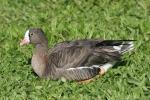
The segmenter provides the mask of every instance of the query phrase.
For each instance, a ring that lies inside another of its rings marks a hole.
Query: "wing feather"
[[[100,70],[101,69],[97,67],[93,67],[93,65],[101,65],[105,64],[109,62],[113,62],[119,60],[120,60],[120,58],[121,54],[119,50],[122,50],[122,48],[120,49],[117,48],[122,47],[126,48],[129,47],[128,45],[126,46],[130,41],[126,41],[116,40],[117,41],[109,40],[100,41],[96,40],[79,40],[81,41],[64,42],[57,45],[52,49],[50,49],[49,56],[49,63],[53,63],[51,67],[55,67],[57,69],[56,74],[57,72],[58,77],[65,77],[66,79],[73,80],[83,80],[91,78],[98,74]],[[124,50],[126,50],[125,48]]]

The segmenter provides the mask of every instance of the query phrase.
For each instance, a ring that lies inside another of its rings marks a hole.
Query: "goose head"
[[[42,43],[47,44],[47,38],[46,38],[44,33],[42,29],[40,28],[33,28],[28,30],[25,32],[24,38],[21,40],[20,44],[21,46],[31,44],[37,45],[38,44],[44,44]]]

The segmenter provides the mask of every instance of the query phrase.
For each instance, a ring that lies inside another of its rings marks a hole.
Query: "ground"
[[[10,100],[21,100],[25,99],[40,100],[48,99],[53,100],[121,100],[149,100],[150,98],[150,29],[150,0],[0,0],[0,99]],[[128,53],[123,57],[123,61],[116,66],[110,70],[102,77],[98,78],[94,81],[88,84],[79,84],[75,82],[63,82],[59,80],[57,81],[44,79],[40,79],[32,70],[30,62],[32,55],[33,46],[20,47],[19,44],[20,39],[23,37],[25,31],[31,27],[39,27],[43,29],[45,33],[49,40],[49,46],[52,47],[55,43],[60,42],[65,40],[84,39],[88,38],[89,39],[133,39],[137,40],[135,43],[135,48],[132,52]]]

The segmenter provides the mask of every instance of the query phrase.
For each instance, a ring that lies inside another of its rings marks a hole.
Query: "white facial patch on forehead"
[[[28,29],[25,33],[25,34],[24,38],[28,41],[30,42],[29,35],[29,31]]]
[[[29,38],[29,31],[28,29],[25,33],[25,38]]]

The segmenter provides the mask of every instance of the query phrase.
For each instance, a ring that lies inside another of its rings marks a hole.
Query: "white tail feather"
[[[125,53],[134,49],[134,43],[132,41],[128,43],[128,47],[123,50],[121,50],[121,53]]]
[[[113,46],[114,49],[120,53],[125,53],[132,50],[134,48],[134,44],[131,40],[131,42],[128,42],[118,46]]]

